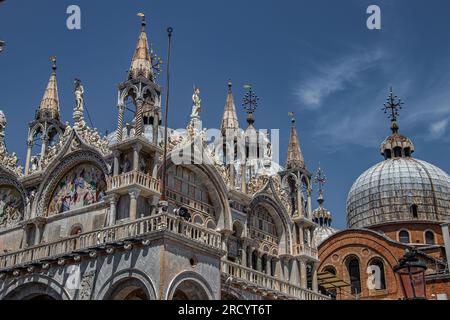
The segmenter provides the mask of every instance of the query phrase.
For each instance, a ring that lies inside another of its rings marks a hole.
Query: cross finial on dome
[[[399,115],[399,110],[401,110],[404,103],[402,101],[399,97],[395,95],[394,96],[392,86],[390,89],[390,93],[387,99],[387,101],[382,109],[384,113],[388,115],[388,119],[389,117],[392,123],[391,128],[393,132],[394,133],[398,132],[397,118]]]

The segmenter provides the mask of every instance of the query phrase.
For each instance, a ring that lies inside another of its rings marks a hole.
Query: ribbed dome
[[[314,241],[315,245],[319,245],[328,238],[337,232],[339,231],[335,229],[328,226],[320,226],[314,230]]]
[[[347,201],[347,219],[348,227],[353,228],[367,227],[389,222],[408,221],[445,221],[450,219],[450,178],[447,173],[435,166],[426,162],[409,157],[388,159],[374,166],[362,174],[353,185],[349,193]]]

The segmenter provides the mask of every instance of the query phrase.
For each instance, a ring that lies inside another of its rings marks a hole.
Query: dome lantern
[[[399,128],[397,120],[399,116],[399,112],[404,104],[401,99],[397,96],[393,94],[392,87],[390,93],[384,106],[382,110],[387,114],[391,121],[391,126],[392,134],[384,140],[381,146],[381,154],[385,159],[398,158],[406,158],[411,157],[414,150],[414,145],[410,139],[398,133]]]

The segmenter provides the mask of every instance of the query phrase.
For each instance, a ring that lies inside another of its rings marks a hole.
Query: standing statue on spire
[[[192,98],[193,105],[192,108],[191,118],[199,118],[200,113],[202,109],[201,108],[201,100],[199,94],[200,96],[200,89],[196,87],[195,86],[194,91]]]
[[[75,127],[80,129],[84,127],[85,126],[84,117],[84,88],[81,83],[80,79],[75,79],[75,88],[74,92],[76,99],[76,106],[74,110],[73,117],[75,123]]]

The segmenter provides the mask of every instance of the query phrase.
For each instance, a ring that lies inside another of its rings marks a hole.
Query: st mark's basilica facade
[[[450,178],[444,171],[412,157],[414,147],[411,141],[398,133],[397,121],[392,122],[392,135],[383,142],[382,151],[385,160],[361,176],[350,191],[348,202],[348,230],[338,231],[331,227],[332,215],[324,206],[323,177],[320,169],[315,177],[306,168],[293,116],[286,165],[282,167],[272,160],[272,147],[268,136],[255,128],[253,91],[248,92],[247,124],[244,130],[239,125],[231,82],[228,86],[223,118],[220,123],[220,134],[227,143],[211,146],[201,127],[201,102],[198,89],[194,91],[192,112],[184,132],[164,127],[161,88],[155,80],[153,53],[149,50],[144,18],[129,73],[118,89],[118,121],[115,131],[104,136],[85,122],[84,88],[80,80],[75,81],[75,105],[72,121],[66,122],[61,118],[57,82],[56,58],[52,58],[52,70],[43,98],[29,127],[26,161],[20,167],[16,154],[6,150],[7,116],[0,112],[0,300],[129,300],[286,299],[315,300],[369,298],[401,299],[401,290],[392,269],[407,248],[418,247],[429,267],[427,282],[430,296],[449,294],[448,252],[448,222],[450,218]],[[377,264],[383,271],[383,286],[367,291],[364,278],[366,265]],[[318,205],[313,204],[312,184],[315,179],[320,187]],[[131,107],[136,115],[131,123],[125,122],[125,113]],[[333,282],[326,282],[327,275],[335,276]]]

